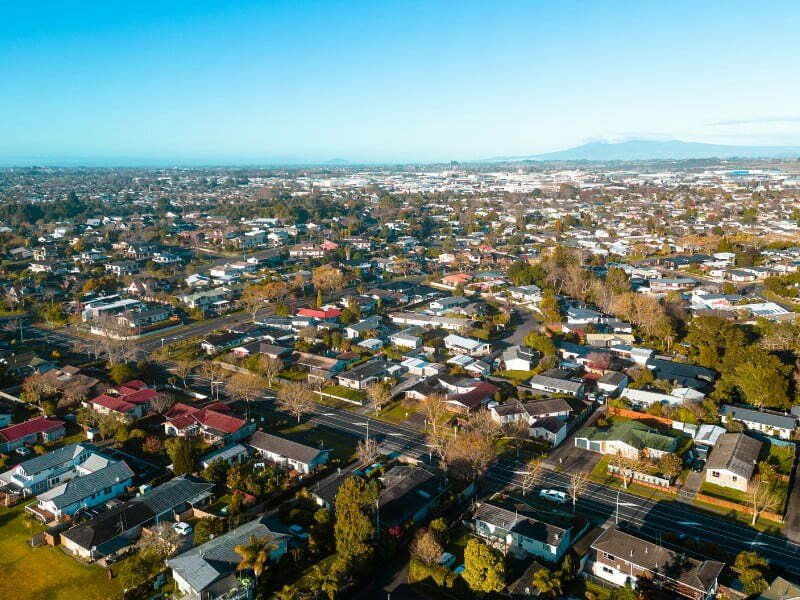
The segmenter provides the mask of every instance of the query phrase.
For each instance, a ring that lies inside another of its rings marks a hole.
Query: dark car
[[[691,467],[693,472],[702,472],[705,467],[705,461],[700,459],[698,459],[693,462]]]

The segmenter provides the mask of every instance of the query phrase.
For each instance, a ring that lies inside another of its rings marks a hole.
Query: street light
[[[616,500],[615,521],[615,525],[618,525],[619,521],[619,506],[632,507],[636,507],[637,505],[633,503],[628,502],[624,502],[620,503],[620,496],[621,490],[618,489],[617,494]]]
[[[369,421],[368,419],[364,422],[355,422],[352,424],[359,426],[365,426],[366,428],[366,438],[369,439]]]
[[[214,388],[216,385],[216,400],[219,401],[219,386],[223,384],[225,382],[221,381],[213,381],[213,380],[210,382],[211,386],[212,395],[214,395]]]

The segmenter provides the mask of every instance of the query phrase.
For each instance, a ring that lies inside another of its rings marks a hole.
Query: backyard
[[[0,568],[4,574],[0,581],[0,598],[46,598],[56,600],[104,600],[115,597],[122,589],[118,579],[109,581],[105,570],[97,566],[87,566],[70,557],[59,549],[47,546],[32,548],[28,542],[29,538],[42,528],[37,524],[31,529],[26,528],[23,504],[12,508],[0,507],[0,523],[3,532],[0,536]]]

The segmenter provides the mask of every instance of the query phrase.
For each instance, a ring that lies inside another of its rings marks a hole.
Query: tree
[[[745,594],[750,595],[758,594],[765,590],[768,586],[764,573],[768,568],[768,562],[754,551],[742,551],[736,557],[734,563],[734,567],[739,573],[739,577],[743,584]]]
[[[130,365],[126,363],[117,363],[112,365],[109,371],[109,375],[114,382],[118,384],[129,381],[135,377],[136,373],[135,369]]]
[[[575,471],[569,474],[569,480],[567,486],[567,491],[572,501],[573,507],[573,512],[575,512],[577,500],[584,494],[588,487],[589,479],[589,473],[585,471]]]
[[[561,574],[546,568],[537,571],[533,574],[532,583],[542,594],[556,598],[559,596],[562,587]]]
[[[297,591],[291,586],[287,584],[277,591],[274,596],[275,600],[295,600],[299,597]]]
[[[748,484],[747,495],[748,502],[752,511],[752,518],[751,525],[755,526],[758,518],[762,512],[776,509],[779,505],[779,499],[775,491],[775,484],[777,480],[777,473],[774,467],[763,461],[758,464],[758,472]]]
[[[164,414],[175,404],[176,400],[174,394],[163,392],[156,394],[155,398],[151,401],[150,406],[153,411],[159,414]]]
[[[446,399],[442,394],[436,393],[431,393],[419,404],[429,429],[435,438],[441,421],[447,413],[448,409]]]
[[[484,474],[490,464],[494,461],[496,454],[492,441],[477,429],[467,431],[457,436],[447,444],[444,458],[448,471],[454,478],[466,481],[474,481]]]
[[[233,399],[244,401],[246,406],[246,419],[249,419],[249,409],[250,403],[257,398],[262,391],[264,386],[264,381],[258,376],[252,373],[246,372],[234,374],[226,383],[226,390]]]
[[[748,350],[748,359],[737,365],[734,369],[724,373],[714,394],[720,397],[732,388],[737,389],[743,400],[748,403],[761,408],[767,407],[771,408],[786,409],[791,407],[792,402],[789,396],[789,383],[787,375],[791,368],[781,362],[778,358],[755,346],[750,346]]]
[[[552,341],[549,337],[538,331],[532,330],[525,336],[524,341],[526,346],[539,352],[543,356],[552,356],[556,354],[556,348]]]
[[[252,570],[256,579],[260,578],[269,560],[271,552],[275,549],[274,545],[270,543],[268,537],[259,538],[258,536],[252,535],[247,543],[238,545],[234,547],[234,551],[242,558],[237,566],[237,570]]]
[[[337,553],[347,571],[358,571],[367,563],[374,551],[373,539],[377,533],[374,517],[375,504],[379,494],[378,483],[374,480],[368,482],[358,477],[348,477],[342,484],[336,494],[334,535]]]
[[[331,292],[340,289],[344,286],[345,279],[341,270],[329,265],[324,265],[315,269],[312,273],[312,283],[316,289],[325,292]]]
[[[359,441],[357,447],[357,451],[360,462],[367,465],[372,464],[380,458],[380,448],[378,443],[375,439],[368,438]]]
[[[561,314],[559,308],[557,299],[554,291],[548,288],[544,290],[541,300],[539,304],[539,309],[543,317],[546,322],[561,322]]]
[[[670,479],[677,477],[680,473],[683,465],[680,457],[673,453],[668,453],[660,456],[658,463],[659,471],[665,476]]]
[[[410,545],[410,553],[412,557],[428,565],[436,565],[444,550],[441,544],[431,532],[429,529],[421,529],[416,534]]]
[[[191,360],[185,359],[177,359],[174,364],[173,370],[176,376],[180,378],[183,384],[183,388],[187,388],[187,379],[191,373],[194,366]]]
[[[298,424],[304,414],[311,413],[314,405],[312,393],[306,384],[299,382],[289,382],[282,385],[278,393],[278,407],[296,417]]]
[[[586,357],[586,363],[589,368],[601,371],[604,373],[611,367],[611,354],[608,352],[598,352],[590,352]]]
[[[160,453],[163,449],[163,444],[160,439],[160,438],[154,435],[150,435],[145,438],[142,444],[142,449],[145,453],[154,455]]]
[[[384,406],[391,401],[391,394],[389,389],[382,382],[374,382],[367,385],[366,390],[367,397],[372,407],[376,414],[380,412]]]
[[[253,285],[251,284],[246,286],[242,292],[239,302],[246,311],[252,315],[252,321],[255,322],[257,313],[260,308],[264,306],[265,297],[262,286]]]
[[[529,431],[529,427],[526,421],[522,420],[516,420],[506,424],[502,428],[502,439],[507,440],[510,446],[514,448],[517,458],[519,458],[520,449],[527,439],[528,441],[530,435]]]
[[[195,462],[195,451],[190,441],[185,438],[174,437],[167,440],[165,445],[168,455],[172,463],[172,471],[178,476],[194,472]]]
[[[541,458],[535,458],[527,462],[525,470],[522,474],[521,485],[522,495],[525,496],[529,490],[538,484],[542,477],[544,468]]]
[[[499,592],[505,588],[505,568],[503,555],[497,550],[477,539],[473,538],[468,542],[464,552],[465,569],[462,575],[469,588],[476,592]]]
[[[259,355],[256,365],[256,372],[265,378],[268,388],[272,386],[274,380],[283,368],[283,362],[279,359],[264,355]]]

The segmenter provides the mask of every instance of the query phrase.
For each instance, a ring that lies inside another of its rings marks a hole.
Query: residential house
[[[629,382],[629,379],[627,375],[623,373],[615,371],[607,371],[596,382],[598,390],[610,396],[616,397],[624,390],[625,390]]]
[[[200,508],[208,504],[213,495],[214,484],[188,475],[175,478],[149,490],[133,499],[122,503],[60,534],[63,549],[85,560],[96,560],[134,543],[140,534],[142,527],[168,521],[174,521],[177,517],[193,507]]]
[[[276,527],[275,523],[267,518],[260,518],[241,525],[230,531],[194,548],[167,560],[167,566],[171,569],[173,578],[182,598],[198,600],[208,600],[216,598],[226,598],[230,600],[248,599],[252,597],[254,581],[251,577],[246,584],[241,580],[239,567],[243,557],[234,549],[249,543],[252,538],[262,540],[269,548],[269,561],[276,564],[286,552],[291,535]]]
[[[699,560],[692,558],[681,552],[673,550],[624,532],[615,527],[611,527],[598,537],[592,545],[591,571],[593,575],[618,586],[630,585],[635,588],[646,588],[645,581],[656,588],[689,600],[711,600],[716,597],[718,586],[718,578],[724,567],[723,563],[711,560]]]
[[[362,337],[364,332],[372,330],[380,330],[383,318],[378,315],[374,315],[360,321],[347,326],[344,329],[345,337],[348,339],[356,339]]]
[[[526,505],[512,505],[506,502],[495,500],[478,503],[475,509],[473,520],[473,525],[476,535],[488,541],[490,545],[500,550],[505,554],[509,553],[519,558],[534,557],[552,564],[558,564],[573,542],[586,530],[586,522],[577,517],[569,520],[558,518],[549,514],[535,512]]]
[[[452,352],[459,354],[466,354],[472,356],[484,356],[491,353],[491,343],[482,341],[453,334],[449,334],[444,339],[444,344],[446,348]]]
[[[797,419],[793,416],[777,414],[773,412],[766,412],[744,407],[732,405],[722,405],[719,410],[720,417],[723,423],[736,421],[742,423],[749,431],[756,431],[785,440],[791,440],[797,426]]]
[[[505,370],[514,371],[512,370],[524,371],[528,371],[532,369],[538,361],[539,355],[537,352],[529,348],[524,348],[518,345],[514,345],[509,347],[503,351],[501,357]]]
[[[624,421],[613,424],[608,428],[588,427],[583,429],[576,434],[575,441],[576,447],[603,454],[614,455],[619,454],[628,458],[637,458],[642,450],[647,450],[651,459],[657,459],[664,455],[675,451],[678,444],[678,437],[665,432],[655,430],[638,421]]]
[[[286,438],[256,430],[246,443],[258,457],[265,458],[280,465],[284,465],[303,474],[311,473],[317,468],[327,463],[330,455],[330,450],[309,446]]]
[[[538,304],[542,297],[542,290],[537,286],[532,284],[526,286],[512,287],[508,288],[511,298],[517,302]]]
[[[165,416],[164,428],[167,435],[190,438],[199,437],[210,443],[220,443],[224,444],[236,442],[251,434],[255,426],[238,417],[209,408],[201,408],[181,403],[177,403],[171,407]]]
[[[51,442],[63,438],[65,431],[65,421],[39,416],[18,424],[8,426],[0,429],[0,452],[9,452],[24,445]]]
[[[429,315],[410,312],[398,312],[389,315],[392,322],[398,325],[415,326],[425,328],[439,328],[453,331],[457,331],[468,328],[472,325],[472,321],[467,319]]]
[[[564,371],[557,369],[550,369],[542,373],[531,378],[528,384],[531,389],[546,392],[550,394],[559,394],[582,398],[584,395],[584,384],[582,381],[574,380],[568,378],[569,374]]]
[[[37,496],[38,504],[27,507],[35,516],[47,522],[67,516],[71,516],[81,509],[91,508],[121,495],[133,481],[134,473],[125,461],[111,461],[98,454],[94,454],[76,468],[77,473],[75,477],[53,487]]]
[[[383,486],[378,502],[378,516],[381,526],[387,528],[400,525],[409,522],[419,523],[427,517],[431,509],[447,490],[447,480],[443,474],[429,467],[410,465],[398,465],[391,468],[382,475],[380,479]]]
[[[45,454],[22,461],[4,473],[0,474],[0,491],[16,495],[28,496],[42,493],[50,488],[76,476],[78,466],[84,463],[91,456],[95,454],[95,449],[93,445],[75,443],[66,445]]]
[[[422,335],[424,331],[421,327],[409,327],[390,335],[389,339],[392,344],[401,348],[407,348],[414,349],[419,348],[422,344]]]
[[[717,485],[734,489],[745,492],[754,473],[763,443],[743,433],[726,433],[719,436],[706,463],[706,481]]]
[[[209,355],[213,355],[239,346],[247,337],[242,334],[234,332],[225,332],[217,334],[207,335],[200,345],[203,350]]]
[[[249,460],[250,455],[246,447],[239,443],[215,450],[202,456],[199,461],[202,468],[205,469],[214,463],[221,462],[229,466],[241,465]]]
[[[366,362],[336,376],[337,380],[339,384],[352,389],[361,390],[365,390],[369,384],[383,380],[389,377],[391,365],[386,361],[378,359]]]

